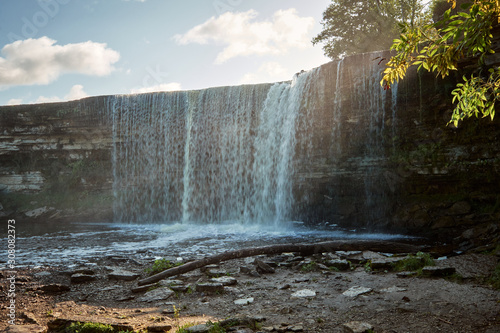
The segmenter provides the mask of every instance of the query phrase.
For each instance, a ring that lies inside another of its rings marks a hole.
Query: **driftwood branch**
[[[242,249],[226,252],[199,260],[187,263],[183,265],[169,269],[144,279],[138,281],[139,286],[153,283],[172,276],[180,275],[205,266],[229,260],[254,256],[259,255],[271,255],[289,252],[298,252],[304,255],[311,255],[316,253],[320,253],[340,251],[362,251],[369,250],[377,252],[392,253],[414,253],[419,251],[420,247],[408,244],[392,242],[364,240],[337,240],[335,241],[323,242],[311,244],[284,244]]]

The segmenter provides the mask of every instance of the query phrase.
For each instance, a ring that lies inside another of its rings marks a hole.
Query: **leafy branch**
[[[394,40],[391,49],[397,52],[389,61],[386,66],[381,84],[387,90],[391,84],[404,78],[410,66],[417,65],[419,70],[423,68],[430,72],[435,72],[443,78],[449,75],[451,71],[456,71],[460,60],[467,58],[477,58],[480,66],[484,65],[485,57],[489,54],[495,53],[491,48],[493,36],[491,32],[494,24],[498,22],[500,15],[499,0],[493,1],[478,1],[461,6],[469,12],[459,12],[455,15],[451,15],[451,8],[445,12],[443,17],[440,21],[420,27],[413,27],[403,24],[400,39]],[[485,117],[490,116],[493,120],[495,113],[495,103],[499,99],[500,69],[489,69],[489,77],[485,78],[479,76],[463,77],[465,83],[459,83],[453,93],[453,101],[458,103],[449,122],[457,126],[458,122],[473,115],[477,116],[481,114]],[[452,9],[455,4],[454,0],[448,0],[453,4]]]

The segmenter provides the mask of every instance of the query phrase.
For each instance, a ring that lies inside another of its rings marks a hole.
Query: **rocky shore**
[[[271,332],[488,332],[498,332],[500,328],[500,292],[491,286],[491,278],[498,264],[500,252],[472,253],[450,256],[429,255],[425,254],[393,256],[369,251],[357,252],[338,252],[305,256],[292,253],[232,260],[160,281],[154,285],[138,286],[137,280],[148,276],[145,270],[153,267],[153,259],[126,257],[103,257],[83,266],[47,267],[30,267],[17,270],[15,283],[16,295],[16,326],[8,325],[7,286],[3,285],[1,291],[0,331],[8,332],[60,332],[76,322],[101,323],[113,328],[113,332],[210,332]],[[5,269],[1,274],[4,281],[8,277]],[[174,264],[178,258],[168,258]]]

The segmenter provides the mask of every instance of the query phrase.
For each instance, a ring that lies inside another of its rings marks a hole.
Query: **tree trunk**
[[[151,284],[169,277],[178,275],[209,265],[229,260],[254,256],[259,255],[271,255],[289,252],[298,252],[304,255],[311,255],[316,253],[320,253],[340,251],[362,251],[369,250],[377,252],[394,253],[414,253],[419,251],[420,247],[414,245],[392,242],[364,240],[339,240],[310,244],[284,244],[242,249],[226,252],[199,260],[187,263],[183,265],[169,269],[144,279],[138,281],[139,285]]]

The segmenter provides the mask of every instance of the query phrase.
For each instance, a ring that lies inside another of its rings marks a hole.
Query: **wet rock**
[[[465,201],[461,201],[456,203],[447,210],[447,215],[464,215],[470,213],[471,209],[471,207],[469,203]]]
[[[352,322],[345,323],[343,326],[343,332],[346,333],[367,333],[373,330],[373,326],[371,324],[363,322],[356,321],[352,321]]]
[[[269,274],[275,273],[275,269],[269,265],[269,264],[262,261],[263,260],[255,259],[254,263],[256,267],[257,272],[262,273],[260,274],[267,273],[271,273]]]
[[[155,325],[149,326],[147,327],[147,331],[148,333],[150,332],[152,333],[161,332],[161,333],[170,331],[172,328],[172,326],[171,325],[163,324],[161,325]]]
[[[219,283],[200,283],[196,284],[196,291],[200,292],[211,293],[221,293],[224,291],[224,287],[223,284]]]
[[[343,259],[332,259],[334,260],[329,260],[324,263],[331,268],[341,271],[345,271],[350,269],[350,264],[347,260]]]
[[[454,267],[441,267],[431,266],[427,266],[423,268],[422,269],[422,274],[423,276],[432,277],[444,277],[452,275],[457,271]]]
[[[311,298],[316,296],[316,292],[312,290],[307,289],[303,289],[296,292],[291,295],[291,298]]]
[[[33,218],[37,218],[55,209],[56,208],[44,206],[46,207],[42,207],[28,211],[24,213],[27,217]]]
[[[140,274],[120,269],[116,269],[112,271],[112,272],[108,274],[108,278],[113,280],[132,281],[140,277]]]
[[[210,282],[215,283],[220,283],[224,286],[229,286],[237,284],[237,280],[235,278],[227,276],[223,276],[225,277],[214,278],[210,279]]]
[[[74,283],[83,283],[92,281],[96,279],[97,278],[93,275],[90,275],[78,273],[71,275],[71,282]]]
[[[238,299],[234,301],[234,304],[237,305],[246,305],[250,304],[254,302],[254,298],[253,297],[249,297],[251,298]]]
[[[342,293],[344,296],[351,297],[356,297],[360,295],[368,293],[372,291],[372,288],[370,288],[359,286],[355,286]]]
[[[70,291],[70,287],[66,285],[58,284],[49,284],[51,285],[46,285],[39,287],[39,290],[43,291],[45,293],[54,293],[65,292]]]
[[[148,303],[167,299],[174,294],[174,291],[173,291],[166,287],[162,287],[146,292],[143,297],[142,297],[137,300],[144,302],[148,302]]]

